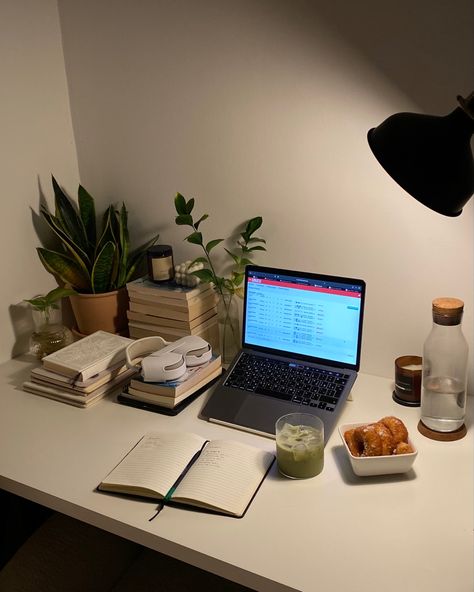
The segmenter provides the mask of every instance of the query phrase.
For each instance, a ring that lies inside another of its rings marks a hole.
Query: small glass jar
[[[73,342],[73,336],[71,331],[62,324],[61,310],[58,308],[49,307],[43,310],[32,309],[32,316],[35,329],[30,338],[30,351],[35,354],[37,358],[41,360],[45,356],[58,350]]]
[[[150,247],[147,251],[147,256],[148,274],[149,278],[152,282],[159,283],[172,281],[174,278],[174,268],[172,247],[169,245],[157,245]]]
[[[468,345],[461,329],[461,323],[464,305],[463,301],[455,298],[439,298],[434,300],[432,306],[433,324],[432,329],[424,344],[423,358],[421,409],[421,422],[427,428],[435,432],[445,433],[454,432],[463,428],[465,415],[468,351]]]

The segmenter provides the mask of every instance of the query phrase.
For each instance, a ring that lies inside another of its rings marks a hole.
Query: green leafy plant
[[[80,184],[78,190],[78,208],[62,190],[53,176],[52,181],[55,199],[55,213],[53,214],[45,207],[41,207],[41,215],[49,227],[60,241],[62,250],[56,251],[40,247],[37,252],[46,270],[56,276],[59,281],[81,293],[104,293],[116,290],[122,287],[138,273],[147,249],[157,241],[158,235],[131,252],[128,228],[128,214],[124,202],[118,211],[110,204],[104,213],[100,227],[97,223],[94,198]]]
[[[25,300],[35,309],[43,313],[46,323],[48,323],[51,309],[59,309],[59,301],[64,297],[76,294],[76,290],[58,287],[52,290],[45,295],[41,295],[34,298]]]
[[[229,294],[242,296],[242,287],[244,276],[245,266],[251,263],[253,254],[257,251],[267,251],[263,244],[267,243],[263,238],[259,238],[253,235],[261,226],[263,221],[261,216],[252,218],[247,221],[243,230],[236,241],[234,250],[230,250],[224,247],[226,252],[233,262],[229,277],[217,274],[215,262],[210,253],[226,239],[216,239],[205,242],[200,227],[202,222],[210,217],[207,213],[195,220],[192,214],[195,203],[194,197],[188,200],[178,192],[174,201],[177,214],[175,221],[177,225],[189,226],[193,231],[184,239],[189,243],[200,246],[205,255],[196,259],[192,263],[203,263],[206,268],[190,272],[204,282],[213,284],[220,295]]]

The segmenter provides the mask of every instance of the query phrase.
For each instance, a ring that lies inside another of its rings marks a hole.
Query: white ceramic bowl
[[[373,422],[364,422],[366,423],[344,424],[339,426],[339,432],[345,449],[350,461],[354,473],[359,476],[370,476],[391,474],[404,473],[410,470],[416,458],[418,453],[412,441],[408,439],[409,443],[414,451],[413,453],[386,456],[358,457],[352,455],[345,441],[344,436],[345,432],[349,430]]]

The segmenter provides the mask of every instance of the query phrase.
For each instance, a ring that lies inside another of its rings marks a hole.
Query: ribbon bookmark
[[[193,456],[190,461],[187,465],[184,470],[174,484],[167,493],[164,498],[160,501],[156,511],[154,515],[148,520],[151,521],[160,513],[164,506],[171,498],[175,491],[177,487],[189,470],[201,453],[203,449],[209,441],[206,440],[202,446]]]
[[[154,515],[148,521],[152,521],[162,510],[165,505],[171,498],[173,494],[176,489],[176,485],[175,484],[168,492],[164,498],[160,501],[156,511]]]

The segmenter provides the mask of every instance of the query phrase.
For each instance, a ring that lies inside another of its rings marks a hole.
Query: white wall
[[[0,325],[2,332],[0,343],[0,360],[5,360],[23,351],[27,344],[31,326],[31,316],[25,315],[25,308],[21,306],[23,299],[45,292],[55,286],[54,278],[43,269],[35,250],[40,243],[34,228],[34,221],[39,211],[41,190],[50,197],[50,176],[52,172],[69,188],[75,190],[78,180],[77,162],[70,113],[56,0],[5,0],[1,2],[0,21],[0,159],[1,165],[0,186],[1,197],[0,240],[2,255],[0,262],[1,289],[0,294]]]
[[[392,377],[395,356],[419,353],[431,325],[431,300],[438,295],[453,295],[466,299],[465,327],[472,344],[473,270],[473,209],[471,203],[459,219],[448,219],[431,212],[407,196],[389,178],[370,154],[365,132],[393,112],[405,110],[445,113],[455,107],[455,95],[471,92],[473,14],[467,1],[459,0],[448,7],[442,2],[383,2],[336,3],[274,0],[217,0],[131,1],[59,0],[60,14],[81,180],[101,200],[126,200],[136,237],[160,229],[162,241],[173,244],[177,260],[197,253],[183,243],[184,229],[175,227],[172,200],[176,191],[196,198],[198,210],[212,215],[203,228],[209,238],[229,236],[237,223],[260,213],[265,218],[262,233],[268,240],[268,254],[259,258],[259,263],[364,277],[368,289],[362,370]]]
[[[120,0],[58,0],[81,182],[102,202],[125,200],[129,208],[132,238],[142,239],[158,228],[163,242],[173,244],[177,260],[197,253],[182,241],[184,229],[175,227],[172,200],[176,191],[197,198],[197,209],[212,215],[203,228],[209,238],[228,236],[239,222],[260,213],[264,218],[263,236],[268,239],[268,254],[259,258],[259,263],[364,277],[368,286],[362,370],[392,377],[395,356],[419,352],[430,327],[430,307],[433,296],[456,295],[466,300],[465,328],[472,345],[473,267],[473,203],[454,221],[434,214],[406,196],[380,168],[368,149],[365,132],[393,112],[404,110],[444,113],[455,106],[454,95],[471,91],[473,15],[467,0],[428,2],[332,2],[293,0],[142,0],[135,2]],[[29,263],[43,279],[43,272]]]

